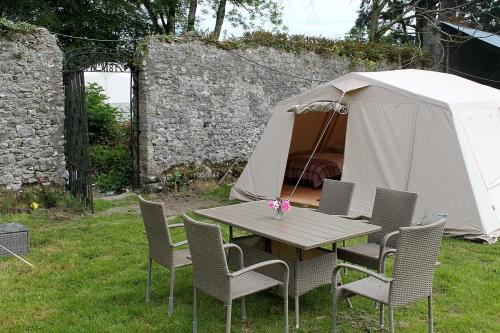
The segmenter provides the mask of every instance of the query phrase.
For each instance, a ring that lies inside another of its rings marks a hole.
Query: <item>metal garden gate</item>
[[[131,75],[130,114],[131,125],[130,142],[130,150],[134,163],[133,187],[139,187],[139,135],[138,70],[133,64],[133,48],[126,49],[91,47],[73,49],[65,53],[65,58],[63,76],[65,95],[65,146],[68,176],[68,182],[67,186],[70,193],[86,207],[93,212],[93,201],[91,165],[87,115],[85,104],[85,86],[84,71],[103,72],[125,72],[130,71]]]

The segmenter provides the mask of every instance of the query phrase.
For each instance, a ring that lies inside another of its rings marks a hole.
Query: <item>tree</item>
[[[216,20],[213,34],[212,35],[215,39],[219,39],[222,30],[222,26],[225,20],[229,21],[234,26],[239,26],[246,30],[252,29],[256,28],[255,22],[259,19],[270,22],[275,28],[279,29],[282,25],[282,8],[279,2],[272,0],[212,0],[212,8],[215,9],[216,15]],[[227,11],[228,3],[232,5],[231,9]]]
[[[118,109],[107,103],[108,97],[106,96],[102,87],[95,83],[91,83],[86,85],[85,93],[86,105],[88,120],[89,141],[91,145],[99,143],[107,143],[112,142],[117,139],[118,123],[117,119],[118,115]]]
[[[187,26],[187,31],[195,31],[196,12],[198,4],[198,0],[191,0],[190,3],[188,15]]]
[[[33,0],[29,1],[9,0],[1,0],[0,5],[0,13],[3,17],[15,21],[22,21],[45,27],[50,31],[62,34],[108,40],[141,38],[155,30],[154,26],[148,18],[146,10],[138,10],[133,1],[123,0],[74,0],[70,1],[48,0]],[[68,47],[89,46],[87,41],[74,39],[62,38],[60,40],[64,48]],[[115,47],[115,44],[104,43],[100,46]]]
[[[451,21],[483,30],[494,32],[500,28],[499,21],[500,5],[498,1],[482,0],[440,0],[362,0],[355,25],[358,30],[367,29],[369,42],[379,42],[385,37],[392,35],[399,42],[406,42],[411,41],[420,46],[423,46],[424,35],[427,26],[432,26],[436,30],[440,30],[438,21],[443,20]]]
[[[223,23],[225,17],[226,7],[227,0],[219,0],[219,3],[217,7],[216,15],[216,19],[214,31],[213,35],[215,39],[219,39],[220,36]]]
[[[177,35],[187,31],[194,31],[197,19],[209,15],[217,15],[214,37],[220,37],[223,22],[228,21],[233,25],[248,29],[256,27],[254,23],[259,18],[269,21],[276,26],[281,25],[281,8],[276,0],[229,0],[227,7],[226,0],[74,0],[70,1],[52,0],[32,0],[28,1],[10,0],[0,0],[0,15],[12,21],[22,21],[45,27],[52,32],[68,35],[105,40],[135,40],[151,34],[166,34]],[[64,48],[68,48],[95,45],[113,48],[122,47],[114,43],[98,43],[61,37],[60,40]],[[203,4],[208,10],[197,11],[198,4]]]

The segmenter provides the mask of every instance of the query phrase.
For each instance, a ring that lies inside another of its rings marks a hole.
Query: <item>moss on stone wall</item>
[[[282,33],[275,34],[268,32],[254,32],[245,34],[243,37],[219,42],[209,39],[204,39],[205,42],[228,50],[254,48],[259,47],[268,47],[298,54],[306,52],[312,52],[319,55],[327,57],[335,56],[348,57],[355,63],[364,65],[376,62],[398,63],[402,66],[406,66],[424,57],[418,48],[411,46],[397,46],[385,43],[368,43],[356,41],[336,40],[320,37],[312,37],[300,35],[290,35]]]
[[[146,37],[137,47],[138,63],[148,52],[148,46],[152,37],[163,43],[187,43],[198,40],[225,50],[241,50],[262,47],[267,47],[296,54],[311,52],[321,56],[328,57],[336,56],[349,58],[354,68],[361,67],[366,69],[375,68],[377,63],[388,63],[397,64],[401,67],[424,67],[428,65],[428,56],[418,48],[410,45],[398,46],[386,43],[369,43],[358,41],[336,40],[320,37],[312,37],[300,35],[290,35],[283,33],[273,33],[261,31],[246,33],[244,36],[223,41],[216,41],[209,37],[177,37],[169,35],[158,35]]]

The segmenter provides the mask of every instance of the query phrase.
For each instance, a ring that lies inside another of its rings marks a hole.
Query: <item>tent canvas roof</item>
[[[392,90],[397,90],[400,94],[418,96],[430,103],[440,105],[444,107],[455,105],[491,102],[496,102],[500,101],[500,90],[476,83],[458,76],[450,74],[438,72],[411,69],[409,70],[398,70],[378,72],[359,72],[351,73],[331,82],[333,86],[341,85],[344,81],[353,79],[373,85],[384,86]]]

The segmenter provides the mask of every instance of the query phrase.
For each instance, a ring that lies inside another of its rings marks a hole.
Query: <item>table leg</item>
[[[228,241],[230,244],[233,239],[233,227],[231,226],[229,226],[229,232]]]

